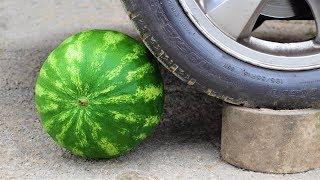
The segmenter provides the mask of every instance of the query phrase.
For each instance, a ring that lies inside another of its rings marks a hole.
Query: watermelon
[[[157,64],[143,44],[126,35],[118,32],[106,30],[89,30],[75,35],[67,39],[48,56],[41,69],[35,87],[35,101],[37,110],[44,128],[49,135],[60,145],[76,155],[92,158],[110,158],[117,157],[126,153],[132,149],[151,134],[159,122],[162,114],[164,101],[163,84]]]

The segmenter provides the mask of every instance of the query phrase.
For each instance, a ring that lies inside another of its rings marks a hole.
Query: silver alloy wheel
[[[320,0],[307,0],[314,15],[318,29],[317,35],[314,39],[304,42],[282,43],[266,41],[251,36],[253,28],[259,16],[262,12],[269,0],[179,0],[182,6],[189,17],[202,33],[212,42],[226,52],[239,59],[257,66],[278,70],[299,71],[320,68]]]

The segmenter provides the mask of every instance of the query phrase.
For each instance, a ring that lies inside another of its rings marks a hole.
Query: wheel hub
[[[269,0],[263,10],[261,14],[267,16],[267,17],[278,18],[293,18],[298,16],[304,13],[304,8],[300,8],[303,7],[307,4],[303,1],[289,0]]]
[[[318,27],[320,27],[320,0],[314,0],[299,1],[291,0],[205,0],[179,0],[184,9],[187,13],[189,17],[203,34],[216,45],[226,52],[235,57],[246,62],[259,66],[272,69],[296,71],[314,69],[320,67],[320,49],[319,30],[317,37],[309,41],[303,42],[281,43],[268,41],[252,37],[252,32],[257,19],[261,15],[279,19],[290,18],[303,15],[303,13],[310,13],[314,14],[314,18]]]

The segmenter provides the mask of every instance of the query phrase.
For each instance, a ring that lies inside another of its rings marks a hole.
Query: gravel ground
[[[0,0],[0,114],[0,178],[44,178],[48,179],[57,178],[73,178],[86,179],[90,178],[125,179],[200,179],[261,179],[320,179],[320,169],[301,174],[287,175],[273,175],[251,172],[236,168],[222,161],[219,154],[220,143],[221,109],[220,102],[192,88],[186,86],[163,69],[166,93],[165,114],[161,124],[157,129],[154,135],[135,150],[125,156],[112,160],[93,160],[76,157],[59,147],[44,133],[34,108],[34,82],[40,67],[49,52],[64,39],[74,33],[87,29],[100,28],[118,30],[138,38],[137,33],[131,25],[121,6],[119,0],[68,0],[64,1],[50,0]],[[268,36],[270,29],[275,31],[284,27],[276,24],[267,24],[265,29],[260,29],[260,35]],[[303,32],[309,35],[315,28],[311,26]]]

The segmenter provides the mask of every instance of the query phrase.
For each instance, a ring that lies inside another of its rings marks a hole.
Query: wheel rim
[[[196,26],[210,41],[229,54],[245,62],[258,66],[266,68],[278,70],[295,71],[308,70],[320,68],[320,32],[318,28],[316,37],[314,39],[302,42],[284,43],[273,42],[260,39],[253,37],[252,34],[253,28],[260,14],[262,14],[267,3],[275,0],[190,0],[179,0],[183,8],[189,17]],[[320,27],[320,0],[307,0],[316,22],[317,27]]]

